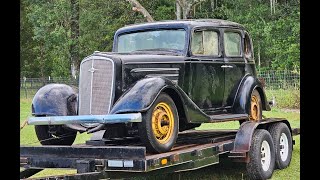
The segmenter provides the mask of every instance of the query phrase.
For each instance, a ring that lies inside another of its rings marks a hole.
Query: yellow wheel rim
[[[260,109],[259,105],[260,107],[259,101],[256,95],[253,95],[251,98],[251,109],[250,120],[253,121],[258,121],[259,119],[260,113]]]
[[[173,133],[174,127],[174,117],[171,109],[169,105],[163,102],[159,102],[155,108],[154,108],[152,116],[152,130],[156,138],[159,143],[164,144],[168,142],[171,137]]]

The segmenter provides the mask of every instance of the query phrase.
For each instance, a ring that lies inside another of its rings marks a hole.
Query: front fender
[[[70,86],[63,84],[48,84],[39,89],[35,95],[32,101],[32,114],[36,116],[51,115],[58,116],[75,115],[76,113],[76,93]]]
[[[233,109],[234,113],[241,113],[241,114],[249,112],[251,104],[251,94],[254,89],[257,89],[260,95],[262,103],[262,109],[265,110],[269,111],[271,109],[266,98],[266,97],[262,83],[255,77],[251,75],[246,75],[248,76],[245,76],[241,83],[240,87],[237,92],[235,98],[233,105]]]
[[[73,88],[67,85],[63,84],[49,84],[40,88],[35,95],[32,101],[32,115],[37,116],[64,116],[77,115],[77,94]],[[72,124],[68,125],[64,125],[67,127],[72,129],[82,131],[86,131],[84,130],[86,129],[79,125],[75,125]]]
[[[110,113],[112,114],[123,113],[140,112],[144,112],[148,110],[152,106],[154,102],[161,92],[171,90],[170,92],[175,92],[169,95],[178,96],[179,100],[182,105],[183,111],[178,110],[179,112],[183,112],[185,117],[188,122],[204,122],[209,121],[210,118],[202,111],[200,109],[185,93],[180,87],[175,84],[170,80],[166,78],[158,77],[154,77],[150,78],[145,78],[137,81],[135,85],[126,91],[118,100],[114,105]],[[178,97],[173,97],[172,97],[174,99]],[[175,103],[179,103],[176,100]]]

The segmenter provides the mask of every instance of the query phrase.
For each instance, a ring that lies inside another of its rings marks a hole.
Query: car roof
[[[218,19],[184,19],[180,20],[173,20],[159,21],[143,23],[135,24],[128,25],[119,29],[118,28],[117,34],[120,33],[131,31],[142,30],[146,29],[159,28],[163,27],[166,28],[182,28],[189,27],[202,26],[223,27],[231,27],[235,28],[244,29],[244,28],[241,24],[234,22],[226,20]]]

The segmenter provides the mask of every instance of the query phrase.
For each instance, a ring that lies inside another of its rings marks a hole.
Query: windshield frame
[[[122,32],[117,31],[115,34],[114,38],[113,49],[112,51],[117,53],[124,54],[128,54],[131,52],[125,52],[127,53],[122,52],[118,52],[118,39],[121,35],[134,33],[152,31],[170,30],[184,30],[185,32],[185,42],[184,47],[182,51],[176,51],[177,53],[181,55],[186,56],[186,55],[188,51],[189,44],[189,40],[190,32],[189,34],[190,29],[187,27],[183,26],[180,26],[176,27],[152,27],[148,28],[138,29],[133,28],[132,30],[129,30]],[[157,51],[156,49],[155,51]]]

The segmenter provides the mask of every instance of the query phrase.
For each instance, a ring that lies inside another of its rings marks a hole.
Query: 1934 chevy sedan
[[[166,21],[132,25],[121,28],[114,35],[113,52],[95,52],[83,60],[80,65],[79,92],[67,85],[61,84],[50,84],[43,87],[36,93],[32,103],[32,113],[35,117],[28,118],[28,124],[35,125],[36,134],[41,143],[47,145],[72,145],[77,132],[102,132],[104,138],[136,136],[140,138],[150,152],[166,152],[172,148],[178,136],[178,132],[197,127],[202,123],[232,121],[256,121],[262,119],[262,110],[270,110],[263,85],[257,78],[253,54],[252,42],[248,33],[240,24],[224,20],[208,19],[196,20]]]

